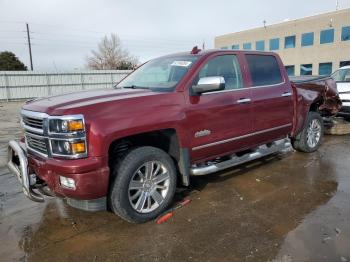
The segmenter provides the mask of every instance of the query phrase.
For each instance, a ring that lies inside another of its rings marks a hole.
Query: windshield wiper
[[[148,89],[150,88],[140,86],[132,85],[128,86],[122,86],[121,88],[136,89]]]

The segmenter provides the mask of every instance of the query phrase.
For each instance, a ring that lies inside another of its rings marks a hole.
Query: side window
[[[253,86],[260,86],[277,84],[282,82],[282,78],[279,65],[275,57],[270,55],[246,55],[247,60],[250,73],[253,84]]]
[[[224,77],[225,81],[225,88],[226,90],[242,88],[243,86],[242,81],[242,77],[238,60],[236,55],[224,55],[222,56],[218,56],[212,59],[205,64],[202,68],[198,74],[197,81],[198,82],[200,78],[214,76],[220,76]]]

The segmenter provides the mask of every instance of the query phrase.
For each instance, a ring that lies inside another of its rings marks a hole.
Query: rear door
[[[275,140],[286,136],[292,130],[293,110],[293,106],[292,87],[286,75],[281,69],[283,66],[282,61],[272,54],[260,54],[246,54],[245,57],[250,75],[252,95],[252,103],[253,139],[255,144],[260,144]]]
[[[251,110],[251,92],[249,88],[245,88],[244,84],[238,55],[233,54],[217,55],[209,59],[200,69],[196,75],[193,84],[195,85],[201,77],[222,76],[225,80],[225,90],[210,92],[200,95],[196,95],[190,96],[189,102],[189,106],[186,111],[188,123],[191,147],[191,155],[192,161],[208,159],[234,151],[238,150],[250,144],[249,138],[245,136],[252,131]]]

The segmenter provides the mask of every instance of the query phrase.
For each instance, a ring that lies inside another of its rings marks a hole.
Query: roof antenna
[[[197,47],[199,46],[194,46],[191,52],[191,54],[197,54],[202,50]]]

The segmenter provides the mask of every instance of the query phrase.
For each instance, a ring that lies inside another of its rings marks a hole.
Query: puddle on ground
[[[154,222],[138,225],[128,223],[108,212],[99,212],[93,213],[77,210],[68,206],[61,199],[49,199],[44,203],[35,203],[25,198],[15,178],[9,174],[4,166],[0,166],[0,257],[5,261],[17,260],[40,261],[207,261],[341,261],[350,261],[350,156],[349,152],[350,136],[327,137],[323,146],[315,154],[305,154],[290,152],[269,157],[217,174],[201,177],[192,178],[192,186],[187,189],[179,189],[176,198],[176,202],[188,197],[192,200],[190,204],[176,211],[174,216],[164,224],[158,225]]]

